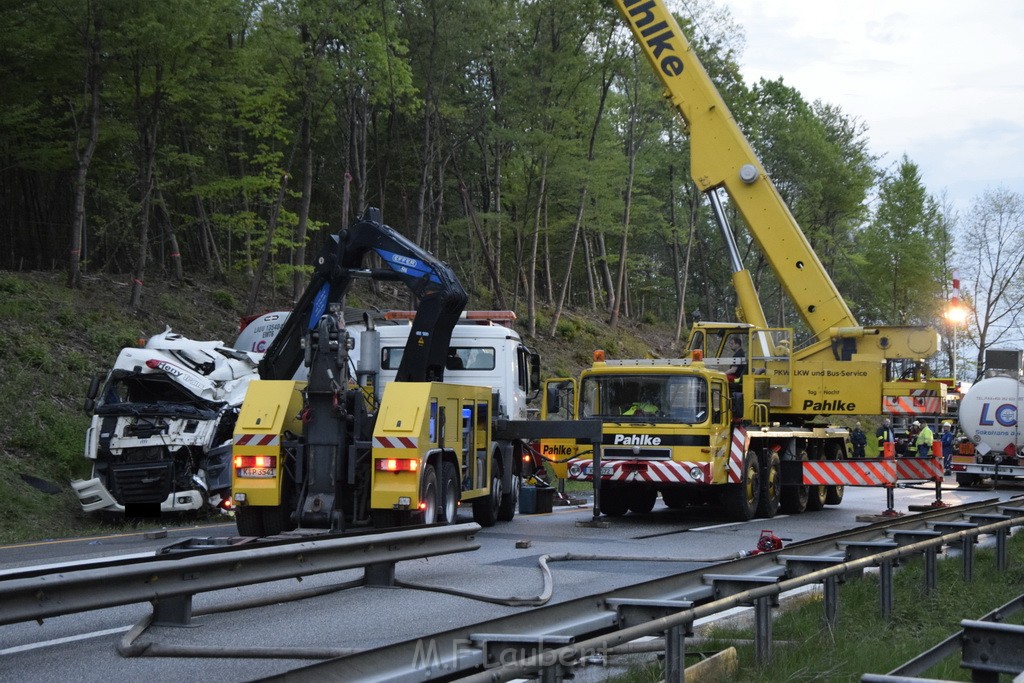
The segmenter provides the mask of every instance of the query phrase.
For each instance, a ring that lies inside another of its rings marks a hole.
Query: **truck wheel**
[[[762,486],[761,495],[756,516],[766,518],[773,518],[779,511],[781,490],[781,463],[778,453],[771,452],[768,458],[767,464],[762,473]]]
[[[807,511],[819,511],[825,507],[828,487],[824,485],[808,486],[808,498],[806,508]]]
[[[236,526],[240,536],[251,537],[262,537],[266,535],[263,525],[263,518],[259,507],[247,506],[241,506],[235,509]]]
[[[786,485],[782,487],[780,498],[780,508],[783,513],[790,514],[799,514],[803,512],[807,509],[809,496],[810,494],[809,485]],[[807,453],[803,451],[799,453],[798,459],[802,462],[807,460]]]
[[[646,514],[652,511],[657,499],[657,491],[654,489],[638,489],[631,494],[629,498],[629,510],[634,513],[641,514]]]
[[[620,517],[626,514],[629,509],[629,501],[625,492],[619,487],[610,486],[602,483],[600,502],[600,512],[605,515],[613,517]]]
[[[826,487],[826,497],[825,501],[826,505],[838,505],[842,503],[845,491],[845,486],[839,485],[831,485]]]
[[[241,536],[251,536],[262,537],[279,535],[285,531],[289,531],[296,528],[291,521],[289,508],[286,504],[278,506],[242,506],[236,509],[236,525]]]
[[[513,472],[511,479],[511,491],[503,491],[497,513],[497,520],[504,522],[513,521],[518,505],[521,483],[521,477]]]
[[[843,499],[845,491],[845,487],[841,485],[830,485],[826,487],[825,505],[839,505]],[[846,460],[845,449],[840,447],[836,447],[833,452],[833,456],[829,459],[838,460]]]
[[[662,498],[667,507],[671,509],[681,509],[686,507],[690,502],[690,496],[685,492],[677,487],[670,489],[665,489],[661,491]]]
[[[982,477],[974,474],[956,474],[955,477],[958,486],[971,487],[976,487],[981,483]]]
[[[439,520],[441,504],[441,492],[436,470],[433,465],[426,465],[423,470],[421,482],[420,501],[422,506],[421,511],[421,524],[434,524]]]
[[[461,492],[454,463],[446,461],[442,464],[441,477],[441,498],[440,521],[445,524],[454,524],[456,521],[458,504]]]
[[[753,518],[760,504],[762,484],[760,463],[755,453],[748,451],[744,459],[741,483],[726,485],[723,494],[722,499],[729,517],[737,521],[748,521]]]
[[[482,527],[491,527],[495,525],[502,494],[501,472],[497,458],[492,458],[491,465],[491,485],[490,494],[473,502],[473,513],[474,521]]]

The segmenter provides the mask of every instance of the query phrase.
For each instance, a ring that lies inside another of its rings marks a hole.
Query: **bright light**
[[[415,459],[407,459],[385,458],[376,460],[375,468],[377,471],[390,472],[417,472],[419,462]]]
[[[968,320],[968,311],[966,307],[956,304],[951,304],[947,309],[945,315],[946,319],[952,324],[957,325],[962,325]]]

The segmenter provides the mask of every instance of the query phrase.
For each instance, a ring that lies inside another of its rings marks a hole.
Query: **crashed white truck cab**
[[[71,482],[84,511],[151,517],[166,512],[183,512],[230,505],[231,470],[230,465],[232,435],[237,414],[250,380],[258,378],[259,354],[233,348],[220,341],[196,341],[168,330],[149,339],[143,348],[123,348],[110,372],[93,379],[85,409],[93,416],[86,436],[84,456],[92,462],[92,478]]]

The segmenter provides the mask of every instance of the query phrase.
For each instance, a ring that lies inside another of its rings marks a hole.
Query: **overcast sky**
[[[1001,186],[1024,195],[1024,0],[903,0],[840,2],[836,0],[715,0],[728,8],[745,33],[746,47],[739,62],[748,85],[762,77],[773,79],[780,76],[809,102],[820,98],[867,124],[872,153],[884,156],[882,164],[895,164],[905,152],[920,168],[924,185],[933,197],[945,190],[963,216],[983,189]]]

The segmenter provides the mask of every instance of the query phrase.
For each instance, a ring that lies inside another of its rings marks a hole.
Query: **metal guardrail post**
[[[1000,528],[995,532],[996,542],[996,566],[999,571],[1003,571],[1008,567],[1007,558],[1007,543],[1008,529],[1004,528]],[[985,524],[1012,518],[1007,514],[988,514],[981,513],[968,515],[968,521],[974,523]]]
[[[926,594],[931,595],[937,590],[937,549],[934,547],[930,547],[924,550],[924,589]]]
[[[395,584],[395,562],[384,562],[367,565],[364,570],[364,578],[366,586],[381,587],[393,587]]]
[[[770,664],[772,657],[772,602],[773,598],[777,600],[777,596],[767,596],[758,598],[754,601],[755,619],[755,657],[757,662],[762,665]]]
[[[667,629],[664,633],[666,646],[664,668],[666,681],[676,681],[683,682],[685,677],[685,636],[686,628],[680,624]]]
[[[881,615],[887,621],[891,616],[893,605],[893,560],[889,559],[884,559],[879,563]]]
[[[829,576],[823,581],[824,603],[824,618],[826,623],[830,630],[834,629],[836,624],[838,608],[838,577],[834,576]]]
[[[965,539],[961,545],[963,562],[963,577],[965,583],[971,583],[973,579],[974,553],[974,538],[969,539]]]
[[[996,545],[997,567],[998,571],[1005,571],[1008,566],[1007,541],[1008,533],[1006,529],[999,529],[996,533]]]
[[[1001,673],[1015,675],[1024,671],[1024,626],[983,621],[965,620],[960,622],[963,630],[961,667],[971,669],[971,681],[983,683],[998,683]]]
[[[192,614],[192,594],[157,599],[153,601],[153,617],[152,624],[158,626],[189,626]]]

